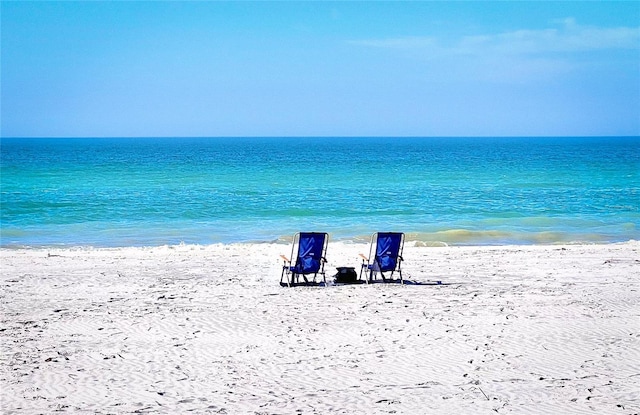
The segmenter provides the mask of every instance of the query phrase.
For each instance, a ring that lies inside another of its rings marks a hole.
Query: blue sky
[[[587,135],[640,135],[640,2],[631,1],[444,2],[24,2],[1,1],[1,133],[3,137],[39,136],[478,136]]]

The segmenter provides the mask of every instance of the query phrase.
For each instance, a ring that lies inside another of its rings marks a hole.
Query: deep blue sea
[[[569,138],[181,138],[1,139],[1,247],[85,246],[106,247],[279,241],[299,231],[327,231],[333,240],[367,241],[375,231],[404,231],[410,239],[430,245],[604,243],[640,239],[640,137]]]

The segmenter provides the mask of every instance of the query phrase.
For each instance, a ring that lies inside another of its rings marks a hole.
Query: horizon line
[[[436,138],[449,138],[453,139],[462,138],[640,138],[640,133],[635,135],[532,135],[210,135],[179,136],[169,135],[152,135],[130,136],[124,135],[110,136],[106,135],[86,136],[0,136],[0,140],[5,139],[96,139],[111,138],[134,139],[155,139],[159,138],[174,139],[186,139],[201,138],[206,139],[259,138],[277,139],[278,138],[290,139],[303,138],[398,138],[402,139],[407,138],[419,138],[423,139]]]

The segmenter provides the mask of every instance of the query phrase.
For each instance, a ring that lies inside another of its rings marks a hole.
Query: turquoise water
[[[41,246],[152,246],[183,243],[197,244],[276,241],[302,230],[330,232],[332,240],[366,240],[374,231],[404,231],[410,239],[432,244],[537,244],[587,242],[603,243],[640,239],[640,137],[606,138],[285,138],[1,139],[1,247]]]

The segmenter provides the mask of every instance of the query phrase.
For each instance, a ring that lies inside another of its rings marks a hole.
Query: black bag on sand
[[[357,282],[357,274],[354,267],[337,267],[338,272],[335,276],[335,283],[353,283]]]

